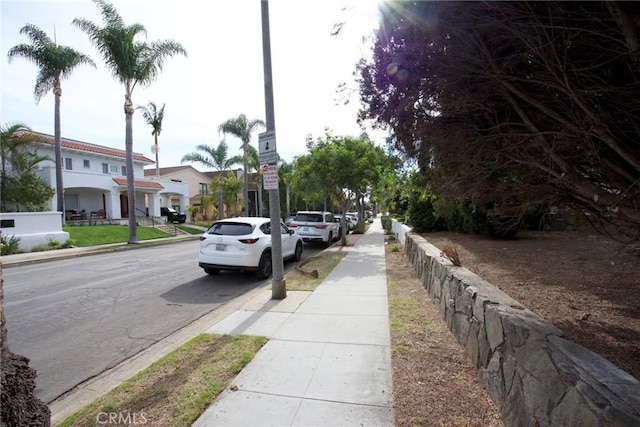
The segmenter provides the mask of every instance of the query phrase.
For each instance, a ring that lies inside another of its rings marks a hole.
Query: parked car
[[[259,279],[266,279],[272,274],[271,231],[270,218],[254,217],[238,217],[225,219],[214,222],[200,238],[201,243],[198,258],[199,265],[207,274],[212,275],[218,274],[222,270],[253,271]],[[293,259],[299,261],[302,257],[303,246],[301,237],[281,222],[282,260]]]
[[[180,212],[175,209],[171,207],[161,207],[161,216],[167,217],[167,222],[178,223],[186,223],[186,215],[184,212]]]
[[[339,224],[336,223],[332,213],[319,211],[298,211],[291,222],[289,226],[294,229],[299,236],[301,236],[304,242],[321,242],[328,245],[340,238],[339,228]]]
[[[345,215],[345,219],[347,227],[346,231],[346,235],[356,227],[356,223],[353,220],[351,216]],[[337,223],[341,225],[342,214],[335,214],[334,217],[335,218]]]

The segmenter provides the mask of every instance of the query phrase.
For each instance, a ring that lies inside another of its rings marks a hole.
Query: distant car
[[[332,213],[319,211],[298,211],[288,227],[295,229],[296,233],[301,236],[304,242],[321,242],[328,245],[340,238],[339,229],[339,225],[336,223]]]
[[[180,212],[175,209],[171,207],[161,207],[161,216],[166,216],[168,221],[174,223],[186,223],[186,215],[184,212]]]
[[[254,217],[238,217],[225,219],[214,222],[200,238],[201,243],[198,258],[199,265],[207,274],[212,275],[218,274],[222,270],[253,271],[259,279],[266,279],[272,274],[271,229],[270,218]],[[302,257],[303,245],[301,237],[281,222],[282,260],[293,259],[299,261]]]
[[[346,224],[347,226],[346,235],[356,227],[356,224],[350,216],[346,215],[345,218]],[[341,224],[342,214],[335,214],[334,217],[335,218],[337,223]]]

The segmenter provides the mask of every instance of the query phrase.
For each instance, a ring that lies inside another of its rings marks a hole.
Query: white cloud
[[[112,2],[127,25],[137,21],[146,27],[149,41],[168,38],[178,41],[187,49],[188,57],[169,58],[155,83],[147,88],[135,88],[133,98],[135,105],[145,105],[150,101],[166,105],[162,134],[159,139],[161,167],[179,165],[183,155],[193,151],[197,144],[217,145],[222,138],[217,129],[220,123],[243,112],[249,118],[265,119],[261,14],[260,0],[220,1],[119,0]],[[355,122],[359,103],[355,93],[348,105],[336,104],[336,89],[343,81],[355,89],[353,74],[356,62],[369,51],[362,37],[370,33],[375,25],[375,3],[350,1],[294,2],[283,0],[270,0],[269,5],[275,113],[278,154],[287,161],[306,152],[305,141],[306,134],[322,135],[326,126],[336,134],[358,135],[361,131]],[[49,94],[36,105],[33,96],[37,67],[23,59],[15,59],[9,65],[5,54],[12,46],[29,41],[18,32],[25,23],[34,24],[53,37],[62,45],[67,45],[91,56],[98,67],[79,66],[62,85],[62,132],[65,137],[124,149],[125,121],[123,112],[124,92],[122,85],[115,81],[85,34],[70,24],[74,18],[85,18],[102,25],[97,7],[90,0],[30,1],[5,1],[1,2],[3,59],[1,67],[2,97],[0,116],[3,123],[22,122],[41,132],[53,134],[53,94]],[[153,159],[151,130],[139,114],[134,114],[134,150]],[[332,25],[349,15],[349,20],[339,36],[330,36]],[[227,138],[232,154],[239,154],[240,142]],[[381,143],[382,133],[373,131],[372,137]],[[257,148],[257,133],[252,142]],[[346,14],[343,10],[345,4],[350,8]]]

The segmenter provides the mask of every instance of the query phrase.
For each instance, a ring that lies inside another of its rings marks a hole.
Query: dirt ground
[[[635,377],[640,379],[640,257],[624,252],[621,244],[596,233],[572,231],[550,232],[528,232],[520,232],[515,240],[498,240],[480,236],[451,233],[434,233],[422,235],[438,248],[448,243],[454,245],[459,253],[462,265],[485,279],[519,301],[526,307],[554,324],[566,333],[566,338],[601,355]]]
[[[499,412],[482,387],[475,369],[441,317],[415,273],[406,256],[396,241],[387,241],[386,246],[386,265],[389,306],[395,422],[395,426],[457,426],[492,427],[503,426],[499,416]]]
[[[462,266],[476,273],[564,331],[567,338],[603,356],[634,376],[640,379],[640,259],[623,252],[621,245],[596,233],[564,231],[560,232],[522,232],[513,240],[495,240],[487,237],[446,232],[423,234],[426,239],[436,246],[453,245],[459,253]],[[390,303],[395,296],[409,300],[406,307],[416,307],[422,317],[416,320],[426,326],[410,330],[394,328],[391,318],[392,353],[396,426],[418,425],[501,426],[498,412],[479,383],[477,375],[460,346],[448,330],[419,282],[403,251],[391,252],[392,241],[387,241],[386,261]]]

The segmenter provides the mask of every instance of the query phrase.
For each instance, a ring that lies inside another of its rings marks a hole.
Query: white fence
[[[50,241],[55,240],[61,244],[67,241],[69,237],[69,233],[62,231],[62,212],[21,212],[19,213],[0,213],[0,231],[3,237],[9,239],[13,236],[20,239],[19,246],[20,250],[24,252],[32,251],[36,247],[43,245],[48,245]]]

